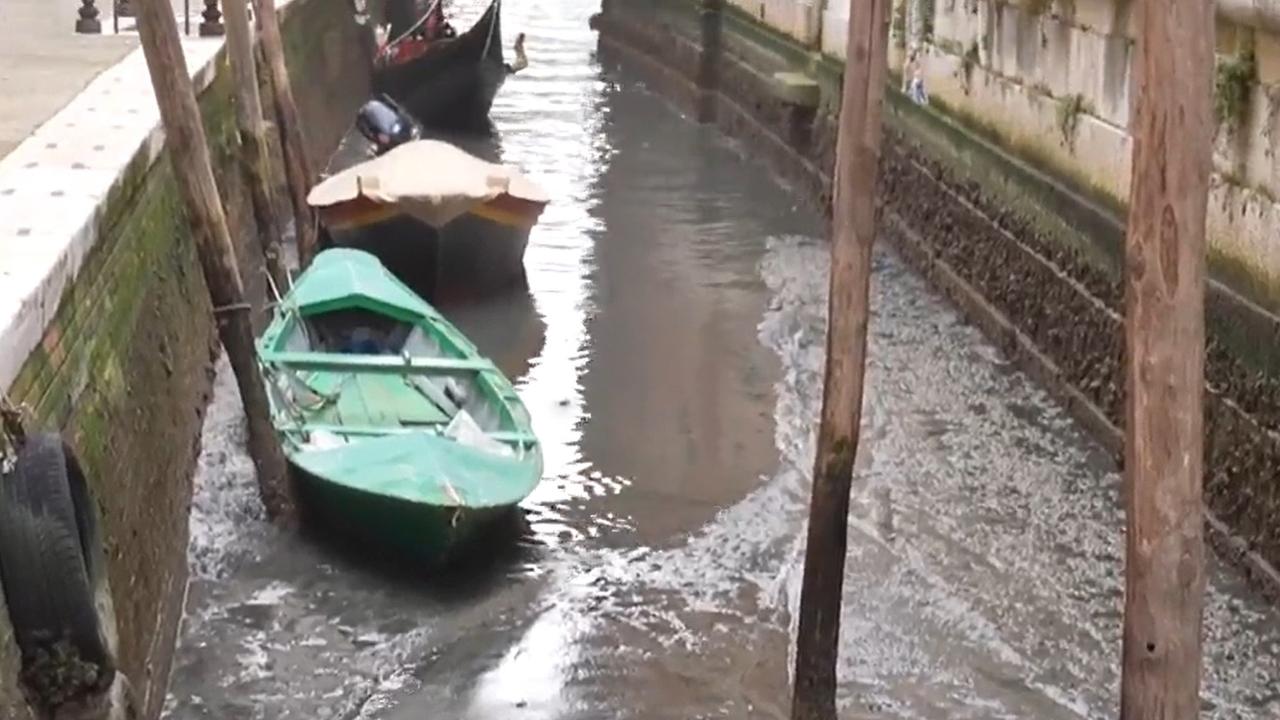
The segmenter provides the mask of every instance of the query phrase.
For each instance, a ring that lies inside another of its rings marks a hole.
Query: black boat
[[[375,92],[388,95],[406,108],[425,126],[455,129],[487,128],[489,112],[495,96],[511,70],[504,62],[500,21],[500,0],[492,0],[485,12],[468,31],[454,37],[423,39],[410,34],[392,41],[391,47],[380,51],[375,64],[373,82]]]
[[[470,301],[525,283],[523,258],[531,230],[550,198],[513,168],[501,171],[501,150],[497,135],[425,129],[396,101],[384,96],[368,100],[356,113],[354,133],[348,135],[326,169],[325,179],[309,192],[308,201],[320,211],[323,247],[353,247],[370,253],[432,303]],[[474,173],[478,172],[521,175],[521,179],[499,197],[476,206],[450,220],[426,220],[403,202],[420,205],[457,200],[477,185]],[[396,161],[394,169],[370,162],[407,145],[420,145],[424,142],[452,145],[452,152],[441,148],[414,151],[412,162]],[[336,194],[325,186],[335,184],[334,175],[347,174],[357,165],[363,166],[353,191],[349,184]],[[455,186],[441,178],[453,177],[461,171],[460,184]],[[454,162],[459,155],[470,155],[473,162]],[[379,197],[377,201],[355,197],[368,194]],[[404,198],[395,194],[407,190]]]

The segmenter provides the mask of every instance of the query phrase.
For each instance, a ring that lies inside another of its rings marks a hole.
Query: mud
[[[994,218],[982,210],[996,206],[975,182],[948,182],[949,172],[915,152],[904,140],[895,137],[882,165],[882,185],[888,208],[919,233],[938,259],[950,267],[1008,316],[1056,365],[1064,379],[1104,412],[1111,424],[1122,428],[1124,406],[1123,289],[1073,250],[1046,239],[1014,211],[996,211]],[[1272,479],[1280,475],[1280,445],[1272,428],[1280,419],[1268,393],[1276,387],[1275,379],[1250,370],[1211,339],[1206,360],[1206,505],[1270,565],[1280,564],[1280,493]]]
[[[936,279],[938,266],[947,268],[983,298],[968,310],[985,316],[986,327],[1009,321],[1034,344],[1033,357],[1022,356],[1031,370],[1078,393],[1070,404],[1104,442],[1114,445],[1124,406],[1123,289],[1117,277],[1083,257],[1078,249],[1048,236],[1036,222],[973,179],[954,170],[892,124],[886,130],[879,183],[883,212],[910,227],[924,247],[913,248],[893,231],[885,233],[923,273]],[[1264,330],[1267,322],[1238,322],[1239,309],[1215,292],[1208,303],[1206,425],[1206,503],[1222,524],[1210,523],[1220,549],[1243,544],[1263,563],[1258,578],[1269,578],[1280,563],[1280,488],[1273,481],[1280,471],[1280,377],[1240,354],[1239,334],[1255,344],[1275,341]],[[829,169],[834,159],[836,126],[830,114],[811,116],[773,100],[764,78],[781,62],[744,37],[726,29],[725,51],[716,57],[715,86],[700,91],[715,98],[710,116],[727,132],[750,143],[754,154],[767,160],[810,205],[828,210],[830,201]],[[686,108],[699,63],[708,61],[695,41],[678,32],[688,21],[672,11],[638,14],[630,7],[608,4],[597,24],[602,30],[602,51],[624,55],[629,66],[640,67],[660,91]],[[1280,596],[1280,585],[1267,581],[1265,591]],[[944,292],[953,293],[947,282],[934,282]]]

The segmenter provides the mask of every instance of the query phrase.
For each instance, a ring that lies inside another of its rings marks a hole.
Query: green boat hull
[[[332,539],[362,543],[393,552],[396,557],[431,567],[444,566],[473,549],[505,520],[510,519],[516,511],[517,505],[477,508],[461,508],[411,503],[324,480],[291,463],[302,510],[310,525],[321,528]]]
[[[542,454],[528,413],[508,379],[454,326],[389,272],[371,254],[351,249],[332,249],[319,253],[277,308],[276,315],[257,345],[276,432],[294,472],[305,516],[334,531],[434,563],[446,562],[495,520],[510,514],[541,480]]]

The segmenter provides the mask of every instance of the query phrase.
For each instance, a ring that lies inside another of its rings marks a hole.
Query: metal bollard
[[[82,5],[78,11],[79,16],[75,25],[75,32],[85,34],[100,34],[102,30],[99,18],[100,12],[95,5],[94,0],[82,0]]]
[[[221,21],[222,16],[218,6],[218,0],[204,0],[205,8],[202,14],[204,20],[199,27],[199,33],[201,37],[221,36],[226,32]]]

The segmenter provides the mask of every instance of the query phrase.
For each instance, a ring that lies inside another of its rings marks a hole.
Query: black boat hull
[[[526,280],[523,260],[531,229],[514,227],[469,214],[457,218],[439,230],[405,214],[359,227],[328,232],[334,245],[361,249],[374,255],[410,287],[433,303],[471,300],[523,284]]]
[[[441,41],[420,57],[398,65],[375,68],[373,82],[375,92],[387,94],[411,113],[425,126],[450,129],[480,129],[487,127],[490,108],[508,73],[503,56],[499,0],[493,0],[481,18],[466,32],[451,40]]]

